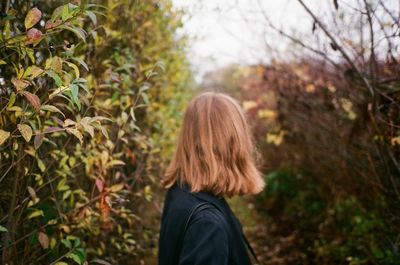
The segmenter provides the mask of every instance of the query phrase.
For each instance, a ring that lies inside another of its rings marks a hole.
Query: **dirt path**
[[[280,233],[276,233],[276,229],[282,229],[275,224],[272,220],[256,211],[250,198],[242,197],[236,197],[228,200],[228,201],[232,209],[242,224],[244,232],[257,255],[259,260],[263,265],[302,264],[307,264],[306,256],[294,248],[294,240],[297,240],[297,234],[289,231],[287,231],[287,236],[284,236]]]

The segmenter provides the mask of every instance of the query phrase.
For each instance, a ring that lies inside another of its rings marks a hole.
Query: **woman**
[[[168,190],[162,215],[159,244],[159,265],[244,265],[251,264],[250,257],[246,248],[246,241],[242,234],[242,227],[224,198],[236,195],[253,194],[259,193],[263,189],[264,183],[260,173],[254,163],[256,153],[254,148],[250,130],[241,107],[235,100],[226,94],[214,92],[204,92],[191,100],[186,110],[176,149],[170,164],[167,168],[163,184]]]

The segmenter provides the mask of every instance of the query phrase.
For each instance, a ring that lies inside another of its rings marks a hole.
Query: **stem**
[[[5,246],[3,250],[2,257],[3,264],[6,264],[9,258],[9,251],[7,251],[7,246],[10,246],[15,240],[15,229],[16,227],[13,216],[14,214],[14,209],[16,204],[18,192],[18,183],[21,164],[19,162],[17,167],[14,172],[14,177],[12,187],[12,196],[10,204],[9,213],[9,218],[7,224],[7,226],[8,232],[4,234],[3,238],[3,242]],[[20,146],[18,152],[18,157],[22,157],[22,149]],[[14,161],[15,157],[13,157]]]

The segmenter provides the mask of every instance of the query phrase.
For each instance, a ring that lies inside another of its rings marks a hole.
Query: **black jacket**
[[[187,185],[181,186],[175,184],[168,190],[163,211],[160,231],[158,261],[158,265],[249,265],[251,264],[245,243],[242,238],[242,226],[231,210],[224,198],[219,198],[208,192],[204,192],[192,193]],[[182,249],[179,249],[179,238],[182,238],[182,234],[189,215],[194,206],[201,202],[207,202],[212,203],[215,207],[208,208],[201,211],[197,211],[191,218],[182,243]]]

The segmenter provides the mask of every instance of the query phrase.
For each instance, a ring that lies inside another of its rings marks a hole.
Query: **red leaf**
[[[63,129],[59,127],[48,127],[42,132],[47,133],[49,133],[61,131]]]
[[[31,44],[40,41],[43,35],[43,33],[39,30],[35,28],[31,28],[27,33],[27,37],[26,44]]]
[[[61,25],[62,21],[63,20],[58,19],[54,22],[53,22],[50,20],[48,20],[45,24],[45,29],[46,31],[54,28],[60,25]]]
[[[41,104],[39,99],[38,96],[27,91],[22,91],[22,93],[35,109],[37,112],[40,111]]]
[[[48,236],[44,233],[43,232],[39,232],[38,236],[38,240],[43,249],[47,249],[49,246],[49,240]]]
[[[98,187],[99,192],[102,192],[104,188],[104,183],[101,179],[97,178],[95,182],[97,189]]]
[[[34,141],[34,145],[35,149],[38,149],[41,145],[43,142],[44,138],[44,134],[40,133],[36,135],[35,136]]]

